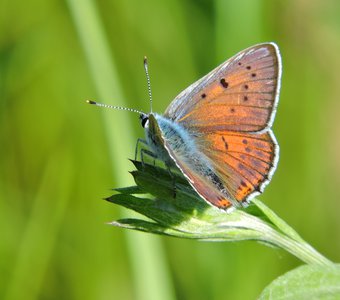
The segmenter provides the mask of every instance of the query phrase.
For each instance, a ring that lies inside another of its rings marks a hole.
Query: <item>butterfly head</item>
[[[143,113],[141,113],[140,116],[140,121],[143,128],[148,128],[149,124],[149,114]]]

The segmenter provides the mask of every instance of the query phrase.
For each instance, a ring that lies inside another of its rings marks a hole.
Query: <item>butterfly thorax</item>
[[[146,115],[140,115],[141,123],[145,130],[146,140],[152,151],[159,159],[163,161],[168,165],[174,165],[174,160],[170,156],[165,146],[164,142],[166,141],[167,144],[171,145],[172,150],[174,151],[184,159],[194,156],[193,155],[196,151],[196,146],[192,138],[188,133],[182,126],[163,116],[153,113]]]
[[[171,143],[172,148],[184,158],[190,155],[196,148],[193,141],[185,130],[181,126],[166,118],[160,115],[153,113],[146,115],[140,115],[141,123],[145,130],[146,141],[150,147],[152,152],[161,160],[165,162],[168,166],[174,165],[174,161],[170,156],[164,144],[164,138],[170,145]]]

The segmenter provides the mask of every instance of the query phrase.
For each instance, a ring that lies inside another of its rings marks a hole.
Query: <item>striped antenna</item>
[[[144,112],[134,109],[124,107],[109,105],[96,102],[91,100],[87,100],[86,102],[90,104],[95,105],[100,107],[111,108],[111,109],[124,110],[133,112],[141,114],[145,114]]]
[[[144,67],[146,75],[148,90],[149,97],[150,101],[150,109],[152,113],[152,97],[151,86],[149,74],[148,69],[148,63],[146,55],[144,58]]]

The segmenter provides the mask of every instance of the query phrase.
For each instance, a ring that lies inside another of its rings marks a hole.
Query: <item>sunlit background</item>
[[[189,1],[171,0],[155,1],[112,0],[18,1],[1,0],[0,5],[0,294],[0,300],[36,299],[255,299],[272,280],[302,263],[287,253],[254,242],[232,243],[208,243],[129,232],[106,225],[110,221],[132,214],[102,200],[111,194],[110,188],[132,185],[133,181],[128,171],[133,169],[127,158],[133,158],[136,139],[143,136],[137,114],[103,109],[85,104],[87,98],[111,104],[122,105],[148,111],[149,107],[146,82],[142,63],[144,55],[148,55],[155,111],[162,112],[180,91],[237,52],[256,43],[275,41],[280,47],[283,60],[283,75],[281,95],[274,130],[281,147],[281,155],[277,172],[261,199],[300,233],[307,241],[328,258],[336,262],[340,259],[340,2],[336,0],[295,0]]]

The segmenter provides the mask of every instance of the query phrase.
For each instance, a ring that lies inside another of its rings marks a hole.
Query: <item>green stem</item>
[[[308,264],[318,265],[323,266],[329,266],[334,264],[318,252],[311,246],[307,242],[301,243],[303,242],[296,241],[273,230],[272,239],[277,242],[277,245],[282,248],[289,252],[301,260]]]
[[[249,223],[252,224],[254,230],[259,231],[263,233],[263,237],[261,239],[263,242],[270,243],[289,252],[296,257],[302,261],[308,264],[318,265],[323,266],[329,266],[334,264],[318,252],[311,246],[300,238],[296,240],[296,238],[280,232],[276,230],[256,217],[244,213],[244,217],[251,219]]]

